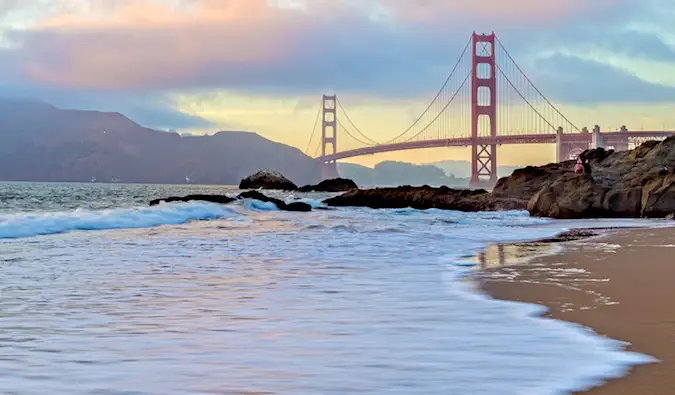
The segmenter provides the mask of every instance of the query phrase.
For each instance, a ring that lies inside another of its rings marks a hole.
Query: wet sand
[[[541,304],[550,308],[547,316],[588,326],[601,335],[630,343],[626,349],[654,356],[662,362],[634,367],[628,375],[585,392],[592,395],[664,395],[675,394],[675,228],[612,231],[604,236],[556,244],[537,243],[530,245],[495,247],[488,250],[482,265],[485,270],[477,275],[483,289],[496,298]],[[549,254],[564,246],[564,251],[560,254],[536,257],[520,266],[499,267],[500,263],[534,252]]]

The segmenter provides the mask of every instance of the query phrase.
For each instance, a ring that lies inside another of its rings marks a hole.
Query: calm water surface
[[[149,199],[192,193],[238,193],[234,188],[186,186],[0,183],[0,394],[40,395],[337,394],[554,394],[561,390],[583,388],[604,378],[623,374],[629,365],[646,361],[645,357],[623,352],[620,344],[569,324],[534,317],[538,307],[492,300],[475,292],[461,279],[471,268],[466,266],[467,258],[488,243],[545,237],[573,226],[599,226],[599,222],[561,222],[532,218],[521,212],[467,214],[445,211],[342,209],[287,214],[255,200],[225,206],[195,202],[147,207]],[[302,198],[318,207],[325,195],[274,194],[287,200]],[[635,227],[637,221],[603,222]]]

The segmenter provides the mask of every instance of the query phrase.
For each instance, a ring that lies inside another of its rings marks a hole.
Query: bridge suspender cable
[[[462,83],[458,88],[453,95],[445,105],[439,112],[427,125],[414,135],[407,139],[402,142],[408,142],[414,139],[420,135],[424,132],[433,124],[434,124],[453,102],[462,90],[471,76],[474,70],[470,70],[466,77],[464,79]],[[489,52],[487,48],[484,44],[481,52],[481,56],[483,56]]]
[[[509,52],[502,43],[496,35],[495,38],[501,48],[519,72],[523,75],[526,80],[535,90],[554,110],[558,114],[576,130],[581,131],[577,126],[561,113],[555,105],[548,100],[548,99],[536,86],[527,76],[517,63],[512,57]]]
[[[371,142],[375,145],[379,145],[379,143],[370,138],[366,135],[356,126],[347,113],[345,109],[342,105],[339,99],[336,100],[345,117],[356,131],[367,140]],[[371,145],[372,144],[364,143],[367,145]]]
[[[385,142],[382,144],[388,144],[393,142],[403,136],[413,128],[428,112],[439,97],[448,84],[461,62],[465,55],[467,50],[471,44],[472,40],[473,39],[469,39],[463,51],[453,69],[447,78],[443,85],[434,98],[427,107],[417,119],[404,131],[397,136],[392,139]]]
[[[353,139],[358,142],[365,145],[366,146],[372,146],[373,144],[370,144],[362,140],[350,133],[348,129],[341,123],[339,119],[336,119],[338,126],[342,127],[341,131],[345,133]],[[378,145],[379,144],[374,144],[376,145]]]
[[[498,64],[495,64],[496,68],[516,92],[540,118],[554,130],[557,128],[549,122],[527,99],[515,86],[512,82],[506,75]]]
[[[311,143],[316,133],[318,122],[320,118],[322,107],[323,109],[323,102],[321,102],[319,106],[318,110],[312,131],[307,147],[304,152],[305,152],[305,154],[309,156],[309,149],[311,145]]]
[[[439,117],[443,114],[458,95],[466,84],[470,77],[472,73],[470,72],[465,78],[460,86],[451,98],[439,112],[427,125],[414,135],[408,139],[401,142],[403,143],[408,142],[414,139],[424,132],[433,124],[437,121]]]

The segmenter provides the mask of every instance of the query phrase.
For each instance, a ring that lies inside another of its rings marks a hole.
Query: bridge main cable
[[[381,144],[389,144],[395,141],[406,134],[408,132],[426,115],[433,105],[438,99],[450,81],[455,72],[461,63],[462,60],[466,54],[467,50],[471,46],[472,39],[470,38],[467,43],[462,52],[454,67],[442,86],[434,98],[418,118],[404,131],[394,138]],[[447,106],[439,113],[439,114],[443,112]],[[428,124],[425,128],[428,128]],[[418,133],[416,136],[420,134]],[[434,118],[437,119],[438,117]]]
[[[341,131],[345,133],[353,139],[358,142],[365,145],[366,147],[371,146],[373,146],[373,144],[370,144],[362,140],[350,133],[348,129],[342,124],[340,120],[336,118],[336,123],[342,128]],[[374,144],[375,146],[380,145],[378,144]]]
[[[323,102],[321,102],[319,106],[313,128],[312,129],[312,133],[311,135],[304,153],[309,156],[309,149],[311,145],[312,140],[313,140],[316,133],[318,122],[320,118],[322,107],[323,109]]]
[[[367,140],[373,144],[366,143],[356,138],[347,132],[351,137],[360,142],[366,145],[381,145],[378,142],[370,138],[357,127],[351,119],[343,106],[340,101],[339,98],[336,98],[338,105],[342,111],[346,118],[354,129],[363,137]],[[346,129],[342,124],[343,129]],[[339,119],[338,122],[339,124]]]
[[[428,122],[426,126],[419,131],[408,139],[400,142],[403,143],[408,142],[413,140],[424,132],[433,124],[434,124],[453,102],[454,100],[463,89],[472,73],[469,72],[457,90],[450,99],[434,118],[429,122]]]
[[[496,41],[512,63],[525,79],[544,100],[552,107],[555,112],[571,126],[577,131],[581,130],[563,114],[559,110],[537,87],[529,78],[513,58],[500,40],[496,35],[495,37]],[[513,85],[506,75],[502,72],[500,67],[500,71],[502,74],[513,87]],[[519,90],[514,87],[515,90],[520,94]],[[531,105],[528,101],[528,105],[532,106]],[[542,119],[546,120],[542,116]],[[535,110],[537,113],[539,112]],[[498,65],[495,66],[499,67]]]

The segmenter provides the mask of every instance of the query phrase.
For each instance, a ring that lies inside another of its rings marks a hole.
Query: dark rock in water
[[[527,200],[508,198],[495,198],[488,192],[484,190],[458,190],[445,187],[435,188],[427,186],[417,187],[403,186],[396,188],[380,188],[367,190],[353,189],[341,195],[324,201],[328,206],[353,206],[368,207],[377,209],[392,208],[404,208],[409,207],[417,209],[432,209],[430,208],[464,211],[470,212],[481,211],[512,210],[517,209],[524,210],[527,204]]]
[[[323,181],[316,185],[307,185],[302,187],[297,191],[302,192],[344,192],[349,190],[358,188],[355,182],[349,179],[339,178],[328,180]]]
[[[312,210],[312,206],[303,202],[298,202],[286,203],[282,200],[268,197],[257,191],[248,191],[242,193],[236,198],[232,198],[222,195],[188,195],[184,197],[173,197],[151,200],[150,206],[158,205],[162,202],[184,202],[196,200],[223,204],[227,204],[239,199],[247,199],[247,198],[259,200],[265,202],[270,202],[275,204],[280,210],[289,211],[308,212]]]
[[[562,232],[555,236],[551,238],[547,238],[536,240],[535,243],[557,243],[573,241],[579,240],[592,237],[597,236],[603,231],[606,231],[612,228],[597,228],[595,229],[573,229],[569,231]]]
[[[164,202],[168,203],[172,202],[203,201],[224,204],[230,203],[236,199],[223,195],[211,195],[195,194],[193,195],[189,195],[182,197],[172,197],[152,200],[150,203],[150,206],[154,206]]]
[[[297,190],[298,187],[279,172],[270,170],[262,170],[244,179],[240,182],[239,189],[270,189],[290,191]]]
[[[280,209],[285,211],[304,212],[308,212],[312,211],[312,206],[306,203],[302,202],[293,202],[285,204],[285,206],[280,207]]]
[[[265,202],[270,202],[276,205],[280,210],[287,211],[308,212],[312,210],[311,205],[303,202],[293,202],[288,204],[283,201],[279,199],[269,197],[257,191],[247,191],[242,193],[237,197],[240,199],[253,199]]]

